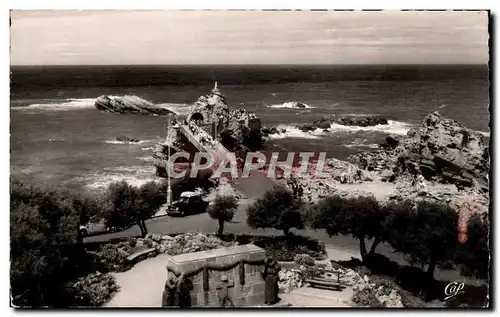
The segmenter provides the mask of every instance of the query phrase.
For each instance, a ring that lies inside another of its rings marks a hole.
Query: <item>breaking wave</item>
[[[356,132],[363,131],[372,132],[370,131],[401,135],[406,135],[409,130],[412,126],[410,123],[397,121],[389,120],[387,125],[378,125],[365,127],[353,126],[348,126],[337,124],[335,123],[331,124],[330,130],[333,132],[339,131],[352,132]]]
[[[475,132],[479,133],[480,134],[481,134],[486,137],[490,137],[490,132],[480,131],[476,130]]]
[[[379,147],[379,145],[374,143],[368,143],[370,142],[366,139],[357,139],[355,140],[349,144],[344,145],[345,147],[350,148],[361,148],[378,149]]]
[[[311,131],[305,132],[301,130],[294,126],[288,125],[281,125],[277,126],[278,131],[285,128],[286,132],[277,134],[271,134],[267,137],[271,140],[289,138],[315,139],[320,139],[322,135],[323,135],[327,134],[322,129],[318,129]]]
[[[145,156],[143,157],[137,157],[137,159],[138,159],[145,162],[151,162],[153,161],[153,157],[151,156]]]
[[[284,102],[286,103],[270,105],[266,105],[266,107],[271,108],[278,108],[297,109],[312,109],[317,107],[310,106],[304,103],[292,102]],[[298,106],[301,105],[303,106]]]
[[[124,180],[131,185],[136,186],[140,186],[150,181],[161,182],[163,178],[155,177],[155,168],[152,166],[136,166],[109,168],[105,168],[103,171],[85,175],[79,178],[78,181],[85,183],[85,187],[93,189],[100,189],[105,188],[114,182],[118,182]]]
[[[365,127],[353,126],[346,126],[334,123],[325,131],[319,128],[311,131],[305,132],[292,125],[277,125],[278,130],[286,129],[286,132],[277,134],[270,134],[268,137],[269,140],[274,140],[288,138],[316,139],[320,139],[321,137],[330,134],[328,133],[343,132],[354,133],[362,131],[369,132],[378,132],[401,135],[406,135],[408,131],[413,125],[409,123],[389,120],[388,124]],[[371,144],[362,146],[369,147],[374,147],[375,145]],[[359,144],[355,144],[351,147],[360,146]]]
[[[155,142],[158,140],[141,140],[138,142],[121,141],[115,140],[105,140],[107,141],[103,141],[108,144],[123,145],[135,145],[147,143]],[[151,148],[146,148],[149,149]]]
[[[167,109],[174,112],[175,114],[180,115],[188,115],[191,109],[191,105],[190,104],[172,103],[164,103],[160,104],[157,104],[157,106]]]
[[[27,106],[14,107],[10,109],[22,111],[31,110],[56,111],[62,111],[79,110],[87,108],[92,108],[97,98],[91,98],[75,99],[69,98],[64,101],[56,103],[41,103],[31,104]]]

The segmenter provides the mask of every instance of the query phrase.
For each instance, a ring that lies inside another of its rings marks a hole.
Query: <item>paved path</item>
[[[351,300],[353,293],[352,287],[348,287],[341,291],[337,291],[313,288],[306,286],[294,290],[288,294],[280,294],[281,299],[280,304],[285,306],[296,307],[326,307],[330,308],[337,307],[351,307]]]
[[[120,290],[104,307],[161,307],[162,295],[166,279],[166,266],[169,255],[163,254],[138,263],[129,271],[118,273],[113,273],[120,288]]]

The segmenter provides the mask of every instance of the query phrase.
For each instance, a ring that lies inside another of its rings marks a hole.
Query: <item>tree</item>
[[[238,206],[238,202],[234,196],[229,196],[217,195],[212,205],[208,209],[208,213],[212,219],[216,219],[219,223],[218,236],[222,237],[224,228],[224,222],[231,221]]]
[[[435,269],[437,265],[445,265],[454,258],[457,243],[458,231],[457,227],[458,215],[453,209],[446,205],[439,203],[428,201],[420,201],[414,209],[400,208],[394,209],[388,220],[387,225],[390,229],[388,241],[395,251],[403,253],[407,258],[411,264],[428,264],[427,275],[431,281],[433,278]]]
[[[77,245],[78,237],[78,214],[73,208],[71,197],[65,192],[51,188],[44,188],[27,185],[15,180],[11,180],[10,231],[11,288],[14,305],[35,307],[48,306],[64,306],[64,300],[67,295],[66,284],[76,272],[76,268],[84,257],[84,249]]]
[[[264,197],[258,200],[247,209],[247,224],[253,228],[274,228],[279,230],[283,230],[285,236],[288,236],[291,228],[304,229],[304,216],[299,212],[303,204],[298,200],[294,199],[292,193],[283,187],[277,186],[265,193]]]
[[[488,242],[490,230],[488,215],[489,214],[486,213],[482,214],[473,214],[470,218],[468,223],[467,240],[465,244],[459,244],[454,262],[460,266],[461,274],[465,276],[475,276],[476,278],[487,279],[489,274],[490,257],[489,244]]]
[[[144,236],[148,233],[146,226],[145,221],[154,215],[161,205],[166,202],[166,192],[162,191],[164,187],[154,182],[149,182],[138,188],[128,184],[126,181],[109,184],[107,196],[110,205],[103,209],[103,217],[108,227],[128,227],[136,223],[141,231],[141,235]]]
[[[360,241],[360,253],[364,262],[370,256],[374,254],[376,248],[379,244],[387,239],[387,233],[384,225],[384,221],[388,213],[387,209],[381,207],[376,199],[372,197],[361,197],[345,198],[338,196],[332,196],[324,199],[317,203],[312,212],[312,227],[316,229],[325,229],[330,236],[341,234],[344,235],[351,235]],[[367,252],[365,238],[374,239],[369,252]]]

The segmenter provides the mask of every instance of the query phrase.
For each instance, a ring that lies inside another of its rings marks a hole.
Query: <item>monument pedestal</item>
[[[190,293],[191,307],[230,307],[259,306],[264,304],[265,282],[260,273],[264,270],[265,250],[252,244],[230,247],[179,255],[170,258],[167,265],[167,272],[180,276],[183,272],[185,279],[189,278],[193,286]]]

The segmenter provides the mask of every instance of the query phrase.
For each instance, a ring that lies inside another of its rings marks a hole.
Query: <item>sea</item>
[[[11,175],[29,182],[44,183],[71,188],[102,188],[111,182],[124,179],[133,184],[140,185],[151,180],[158,180],[152,162],[152,147],[165,139],[167,119],[163,117],[109,114],[95,110],[94,101],[100,95],[135,95],[168,108],[180,115],[187,115],[193,102],[201,95],[210,93],[215,81],[232,109],[244,108],[257,114],[265,126],[280,126],[288,129],[286,134],[271,137],[266,144],[266,150],[327,152],[327,157],[343,159],[354,153],[374,150],[386,135],[405,135],[409,129],[431,112],[438,111],[445,116],[459,121],[465,126],[480,132],[489,138],[489,74],[487,65],[305,65],[163,66],[11,66],[10,131],[10,153]],[[379,115],[389,119],[389,124],[370,127],[349,127],[334,124],[328,131],[303,132],[294,127],[298,124],[309,123],[323,116],[332,114]],[[142,141],[132,144],[116,141],[116,136],[135,136]],[[298,102],[308,105],[303,109],[293,109],[290,102]]]

